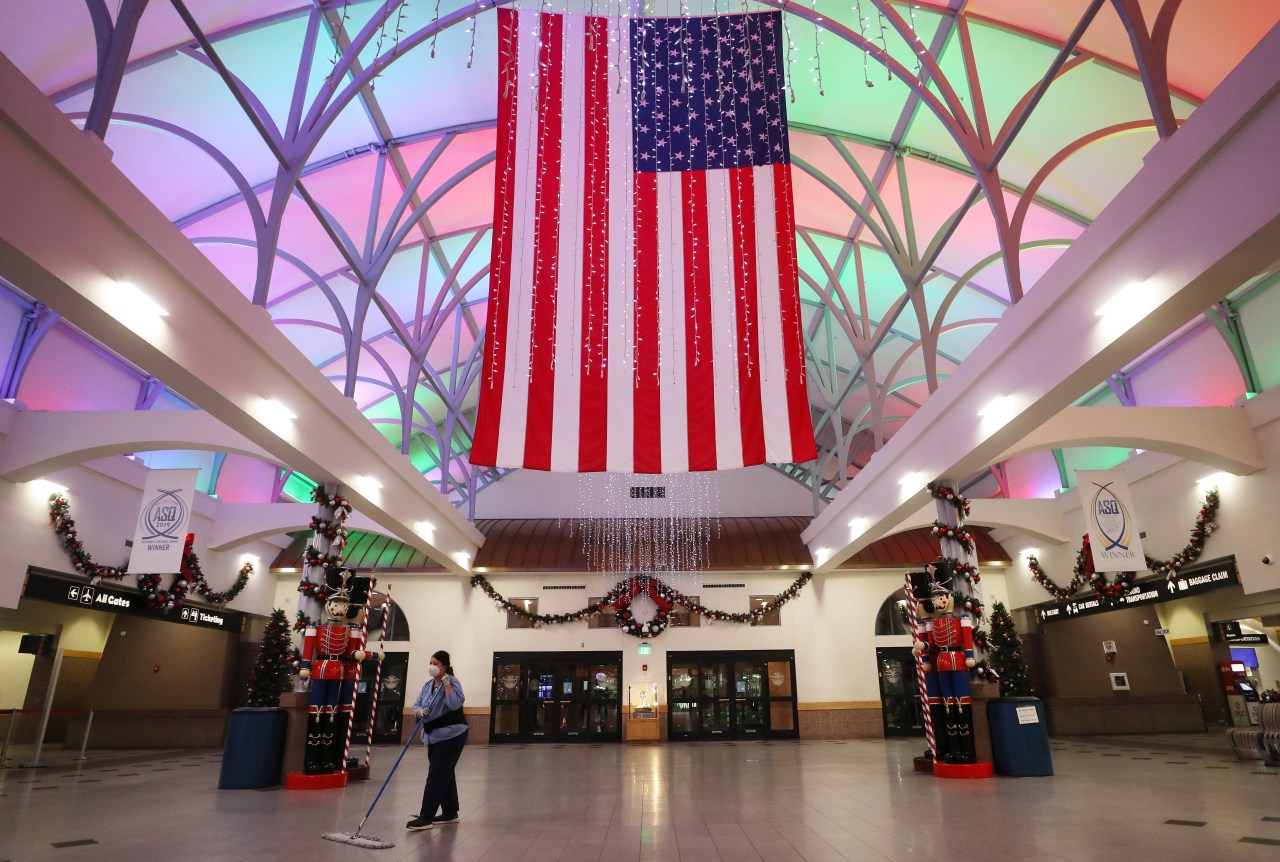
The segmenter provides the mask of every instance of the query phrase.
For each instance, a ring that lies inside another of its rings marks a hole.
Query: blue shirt
[[[465,695],[458,679],[450,674],[451,688],[447,691],[442,690],[442,684],[435,679],[428,679],[413,705],[413,711],[427,708],[426,722],[429,722],[449,712],[461,708],[465,700]],[[467,730],[466,724],[441,726],[425,734],[425,742],[429,744],[439,742],[459,736]]]

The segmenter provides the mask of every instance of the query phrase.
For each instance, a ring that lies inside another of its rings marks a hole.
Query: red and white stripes
[[[377,709],[381,688],[382,665],[385,658],[385,648],[384,643],[391,604],[390,593],[392,585],[388,584],[384,596],[381,625],[379,634],[378,651],[375,657],[376,663],[374,685],[371,697],[370,714],[367,732],[367,742],[364,763],[366,767],[370,762],[374,731],[377,713]]]
[[[495,224],[485,360],[471,461],[475,464],[562,471],[669,472],[726,469],[761,463],[807,461],[816,456],[807,394],[796,265],[790,165],[780,164],[702,171],[650,173],[632,171],[632,113],[630,88],[611,86],[610,68],[630,76],[629,38],[610,33],[607,19],[501,8],[498,13],[500,60]]]
[[[937,751],[930,707],[923,656],[917,653],[914,657],[917,684],[922,710],[922,718],[928,747],[936,759]],[[912,597],[912,585],[908,574],[905,586],[906,604],[913,645],[920,640],[919,622],[915,602]]]

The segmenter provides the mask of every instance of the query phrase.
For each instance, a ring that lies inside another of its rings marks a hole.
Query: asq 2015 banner
[[[1145,571],[1146,564],[1131,496],[1122,471],[1076,471],[1095,570],[1102,572],[1133,571]]]
[[[135,573],[175,573],[180,570],[182,554],[189,523],[195,486],[199,471],[195,469],[149,471],[128,565],[129,571]]]

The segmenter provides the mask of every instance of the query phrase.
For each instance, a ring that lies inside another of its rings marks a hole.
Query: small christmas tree
[[[1004,697],[1029,696],[1033,694],[1027,671],[1027,663],[1020,639],[1009,613],[1003,603],[997,601],[992,604],[989,660],[992,668],[999,676],[1000,695]]]
[[[254,707],[278,707],[280,695],[291,689],[293,672],[290,627],[284,610],[274,609],[266,628],[260,650],[247,687],[245,706]]]

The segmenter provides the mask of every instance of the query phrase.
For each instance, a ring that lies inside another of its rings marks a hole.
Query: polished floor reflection
[[[45,770],[7,769],[0,773],[0,860],[357,860],[404,860],[656,862],[682,860],[782,861],[913,860],[1272,860],[1280,857],[1280,770],[1234,759],[1221,733],[1053,740],[1055,777],[944,781],[911,772],[920,741],[765,741],[655,745],[478,745],[467,748],[459,767],[461,823],[409,834],[403,824],[415,813],[425,774],[425,753],[412,747],[365,828],[397,843],[391,850],[366,850],[320,840],[324,831],[356,829],[399,749],[376,749],[373,781],[341,791],[218,790],[220,752],[139,753],[111,761],[105,752],[80,765],[51,758]]]

